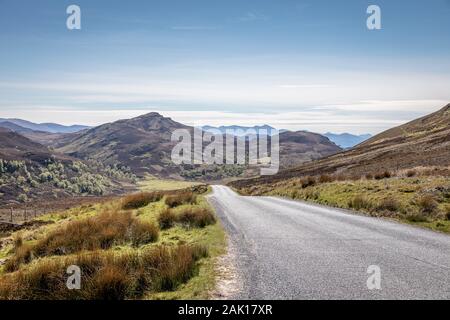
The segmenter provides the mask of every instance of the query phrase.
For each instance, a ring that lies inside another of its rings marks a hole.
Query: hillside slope
[[[85,159],[89,158],[97,160],[107,164],[115,164],[119,163],[130,167],[136,173],[142,175],[146,173],[150,173],[155,175],[166,176],[176,173],[176,166],[172,165],[170,158],[173,147],[176,143],[171,141],[172,132],[178,129],[191,129],[191,128],[164,117],[157,113],[151,113],[131,119],[121,120],[112,123],[108,123],[85,131],[75,136],[64,145],[56,150],[75,157]]]
[[[335,154],[343,150],[326,137],[319,134],[303,131],[294,132],[286,131],[281,133],[280,134],[280,162],[282,168],[289,168],[312,160],[316,160],[321,158]]]
[[[343,173],[348,175],[359,176],[369,173],[377,173],[381,171],[405,169],[421,166],[450,166],[450,104],[440,110],[429,115],[383,132],[352,149],[317,161],[310,162],[292,169],[284,170],[274,176],[255,179],[236,181],[235,186],[242,186],[268,182],[278,181],[292,177],[336,173]]]
[[[0,206],[10,203],[25,202],[34,198],[39,200],[50,199],[74,195],[101,195],[119,191],[123,182],[133,182],[134,176],[125,168],[114,166],[106,166],[101,163],[93,161],[84,161],[59,153],[54,152],[44,146],[8,129],[0,128]]]

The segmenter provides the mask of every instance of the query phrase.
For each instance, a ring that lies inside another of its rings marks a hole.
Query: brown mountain
[[[185,169],[192,170],[198,170],[189,166],[181,167],[173,164],[170,157],[175,143],[171,141],[172,132],[177,129],[186,129],[192,132],[193,128],[179,123],[154,112],[131,119],[121,120],[106,124],[75,134],[72,139],[55,150],[80,158],[92,158],[107,164],[119,163],[130,167],[132,171],[141,176],[147,173],[157,176],[178,178],[181,176],[207,179],[208,175],[195,173],[186,175]],[[339,152],[341,149],[325,137],[317,134],[299,131],[301,132],[285,132],[280,135],[280,157],[282,165],[286,167]],[[212,170],[217,172],[218,168],[214,166]],[[206,171],[203,167],[200,172]],[[217,174],[212,178],[218,178]]]
[[[450,166],[450,104],[437,112],[383,132],[350,150],[343,152],[287,170],[280,171],[276,176],[262,177],[258,179],[243,180],[236,182],[236,185],[249,185],[256,183],[277,181],[298,176],[338,173],[359,176],[368,173],[377,173],[381,171],[405,169],[421,166]]]
[[[342,149],[332,142],[326,137],[322,135],[304,131],[291,132],[288,131],[280,133],[280,159],[281,167],[286,168],[292,167],[312,160],[316,160],[342,151]]]
[[[44,146],[53,146],[66,140],[70,137],[76,136],[76,133],[54,133],[34,130],[29,128],[26,128],[9,121],[4,121],[0,123],[0,128],[4,128],[8,129]]]
[[[108,123],[76,134],[63,145],[56,150],[75,157],[84,159],[89,158],[99,160],[106,164],[115,164],[119,163],[130,167],[137,174],[151,173],[160,176],[169,176],[176,173],[177,166],[172,165],[170,158],[172,149],[176,143],[171,142],[171,136],[173,131],[177,129],[191,129],[191,128],[176,122],[169,118],[164,117],[157,113],[151,113],[131,119],[121,120],[112,123]]]
[[[0,128],[0,158],[6,160],[30,160],[39,162],[54,157],[54,155],[50,152],[48,148],[21,135],[9,129],[4,128]]]

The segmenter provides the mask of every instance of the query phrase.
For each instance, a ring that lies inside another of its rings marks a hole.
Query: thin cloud
[[[248,22],[261,21],[265,21],[269,20],[269,17],[263,14],[254,12],[249,12],[244,15],[240,17],[239,18],[238,20],[242,22]]]

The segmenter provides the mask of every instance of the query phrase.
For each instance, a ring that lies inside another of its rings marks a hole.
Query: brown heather
[[[159,230],[154,224],[142,221],[137,218],[130,212],[124,212],[112,210],[103,212],[96,216],[79,220],[71,221],[61,228],[49,232],[44,238],[40,239],[33,245],[22,245],[16,249],[14,256],[7,261],[5,265],[5,271],[9,272],[17,270],[20,265],[24,263],[29,263],[35,257],[41,257],[55,255],[63,255],[70,254],[86,250],[90,251],[109,248],[116,244],[120,244],[128,242],[135,246],[156,241],[158,237]]]
[[[76,299],[103,300],[137,299],[149,292],[171,291],[191,278],[197,271],[196,261],[208,255],[207,249],[203,246],[193,246],[181,245],[173,247],[160,246],[145,248],[140,251],[136,250],[126,252],[100,251],[82,252],[74,256],[50,258],[44,258],[23,268],[16,272],[3,275],[0,279],[0,299],[29,300],[43,299],[60,300]],[[67,277],[66,270],[69,265],[78,265],[82,272],[81,290],[68,290],[66,286]]]

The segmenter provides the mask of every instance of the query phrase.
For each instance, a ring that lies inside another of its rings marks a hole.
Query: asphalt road
[[[213,186],[213,192],[207,199],[216,208],[217,212],[230,236],[236,257],[236,265],[243,287],[235,298],[240,299],[450,299],[450,236],[390,221],[353,214],[342,210],[272,197],[241,197],[226,186]],[[380,280],[380,289],[369,290],[367,283],[370,276],[371,288],[377,287],[376,278]],[[369,266],[379,266],[379,278],[376,269],[368,270]]]

